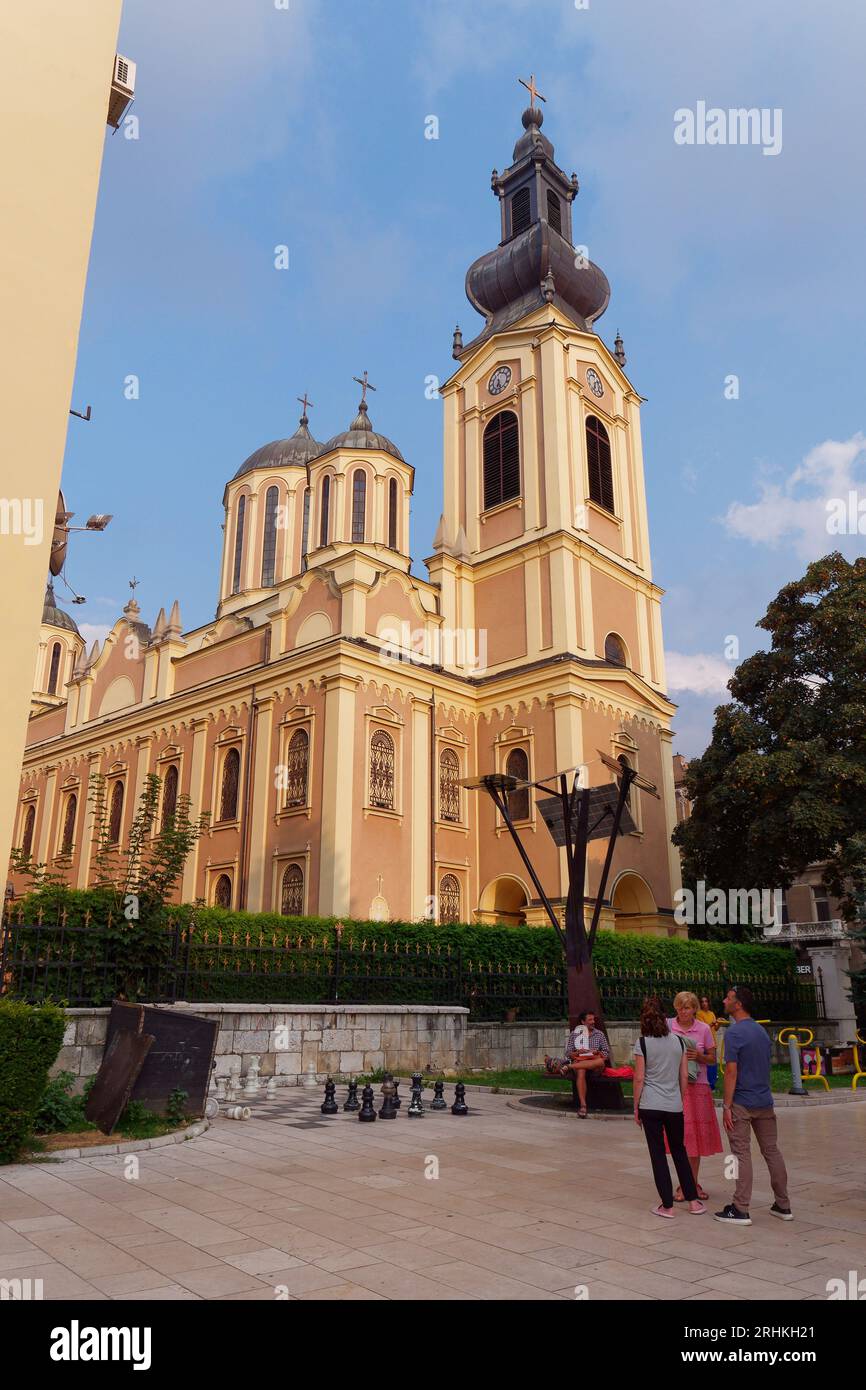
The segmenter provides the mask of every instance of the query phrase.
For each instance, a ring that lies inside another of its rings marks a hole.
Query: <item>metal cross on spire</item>
[[[134,575],[129,582],[129,586],[132,591],[132,597],[134,598],[135,589],[140,583]]]
[[[536,89],[534,74],[531,74],[528,82],[523,79],[517,79],[530,93],[530,104],[531,108],[535,108],[537,99],[546,102],[546,98]]]
[[[305,391],[303,398],[296,398],[301,405],[302,403],[303,415],[305,418],[307,415],[308,408],[315,408],[313,403],[309,400],[306,392]]]
[[[368,382],[368,373],[366,369],[363,374],[363,378],[356,376],[352,379],[362,386],[362,402],[366,402],[366,393],[368,389],[375,391],[377,388]]]

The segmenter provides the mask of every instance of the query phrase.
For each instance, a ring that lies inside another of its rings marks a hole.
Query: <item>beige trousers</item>
[[[737,1175],[733,1204],[740,1211],[748,1214],[752,1195],[753,1175],[751,1151],[751,1136],[753,1131],[768,1169],[772,1188],[778,1205],[787,1210],[790,1206],[787,1187],[787,1173],[785,1163],[777,1142],[777,1123],[774,1107],[751,1109],[735,1103],[732,1108],[734,1127],[729,1136],[731,1150],[738,1162]]]

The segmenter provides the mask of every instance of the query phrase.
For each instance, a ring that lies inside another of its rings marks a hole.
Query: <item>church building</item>
[[[440,388],[444,415],[444,506],[423,577],[413,573],[408,538],[414,473],[410,457],[372,422],[366,372],[349,426],[323,441],[313,438],[305,408],[295,434],[257,448],[228,479],[215,620],[185,632],[177,601],[147,626],[133,597],[102,644],[87,650],[73,620],[46,593],[15,841],[83,887],[93,874],[88,778],[95,771],[106,776],[112,836],[124,841],[147,774],[159,774],[166,817],[182,792],[210,821],[185,869],[180,898],[252,911],[375,919],[544,923],[545,915],[499,814],[487,796],[464,787],[463,780],[498,771],[527,780],[582,766],[592,787],[616,780],[605,758],[630,765],[658,788],[658,798],[630,789],[631,830],[617,841],[601,926],[657,934],[685,934],[673,921],[673,894],[680,883],[671,729],[675,708],[666,695],[660,592],[652,577],[638,393],[628,379],[622,341],[609,348],[595,330],[611,294],[606,276],[574,246],[576,180],[559,167],[533,100],[508,168],[491,179],[499,214],[498,245],[470,265],[465,292],[484,322],[470,342],[454,331],[454,372]],[[551,899],[562,909],[567,868],[528,789],[510,793],[510,811]],[[604,841],[590,844],[588,897],[599,880]]]

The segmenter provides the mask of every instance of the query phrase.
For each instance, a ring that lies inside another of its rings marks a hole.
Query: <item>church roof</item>
[[[50,579],[46,588],[42,618],[42,623],[69,631],[79,635],[79,629],[72,617],[56,605],[53,583]]]
[[[353,450],[379,450],[396,458],[401,461],[405,461],[399,448],[387,437],[373,430],[369,417],[366,401],[362,400],[359,406],[358,413],[346,431],[331,438],[322,448],[322,454],[343,448]]]
[[[308,428],[309,418],[305,415],[300,418],[299,426],[294,435],[288,438],[277,440],[262,446],[247,458],[234,475],[233,481],[257,469],[266,468],[272,470],[288,467],[304,467],[322,452],[322,445],[313,438]]]

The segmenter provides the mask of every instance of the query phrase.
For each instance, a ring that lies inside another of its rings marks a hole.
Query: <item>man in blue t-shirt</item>
[[[734,1225],[752,1225],[749,1210],[752,1192],[751,1134],[753,1130],[768,1169],[775,1198],[770,1214],[787,1221],[793,1220],[787,1188],[787,1173],[783,1157],[777,1143],[777,1126],[770,1083],[771,1042],[767,1032],[753,1019],[753,997],[750,988],[736,985],[730,988],[724,1000],[725,1011],[733,1021],[727,1030],[724,1042],[725,1065],[723,1122],[738,1166],[733,1201],[714,1216],[716,1220]]]

